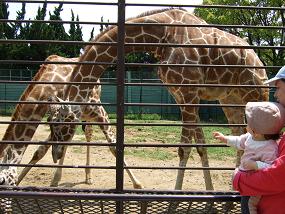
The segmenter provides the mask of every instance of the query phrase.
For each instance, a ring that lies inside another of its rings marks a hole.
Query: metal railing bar
[[[70,64],[79,65],[116,65],[116,63],[107,62],[103,62],[85,61],[82,62],[78,61],[71,62],[55,61],[38,61],[28,60],[30,61],[24,60],[0,60],[0,64],[8,64],[12,63],[17,64],[65,64],[72,65]]]
[[[64,141],[59,141],[61,142],[55,141],[15,141],[7,140],[3,141],[3,139],[0,143],[4,145],[5,144],[18,145],[16,144],[25,145],[57,145],[78,146],[92,146],[97,147],[95,146],[102,147],[115,147],[117,143],[111,143],[93,142],[95,141],[89,142],[80,142],[74,141],[76,142]],[[165,148],[192,147],[194,148],[199,147],[213,147],[228,148],[229,146],[225,144],[195,144],[188,144],[176,143],[178,144],[154,143],[150,144],[144,143],[124,143],[123,147],[136,147],[154,148],[156,147],[161,148]]]
[[[175,124],[171,123],[138,123],[125,123],[125,126],[185,126],[202,127],[216,127],[214,126],[223,127],[239,127],[246,126],[246,124],[220,124],[198,123],[179,123]]]
[[[223,84],[180,84],[162,83],[125,83],[125,86],[175,86],[192,87],[225,87],[242,88],[269,88],[269,86],[265,85],[241,85]]]
[[[114,103],[102,103],[84,102],[60,102],[42,101],[24,101],[6,100],[0,100],[0,103],[15,104],[37,104],[48,105],[52,104],[63,105],[80,105],[87,106],[85,105],[100,106],[116,106],[116,104]]]
[[[113,25],[117,25],[117,22],[106,22],[84,21],[74,21],[56,20],[24,20],[6,19],[0,19],[0,23],[40,23],[47,24],[51,23],[60,24],[73,24],[94,25],[109,25],[109,26]],[[268,25],[267,27],[269,27]],[[272,27],[274,27],[273,25]],[[277,25],[276,27],[278,27]]]
[[[13,44],[17,43],[24,44],[57,44],[74,45],[94,45],[111,46],[117,46],[117,42],[94,42],[76,41],[58,40],[33,40],[11,39],[0,39],[0,44]]]
[[[232,28],[253,29],[263,29],[274,30],[272,29],[280,30],[285,29],[285,27],[283,26],[271,26],[251,25],[237,25],[231,24],[233,25],[227,24],[210,24],[212,23],[204,24],[188,24],[158,23],[133,23],[127,22],[126,21],[125,26],[157,26],[178,27],[193,27],[206,28],[210,27],[219,28]],[[5,19],[0,19],[0,23],[51,23],[68,24],[72,24],[93,25],[107,25],[112,26],[117,25],[117,22],[103,22],[75,21],[54,20],[25,20]]]
[[[40,81],[28,80],[30,81],[22,80],[0,80],[0,83],[9,84],[36,84],[34,85],[41,84],[50,84],[59,85],[57,84],[64,85],[95,85],[109,85],[113,86],[117,84],[116,82],[99,82],[101,83],[95,82],[74,82],[56,81]]]
[[[269,69],[278,69],[282,67],[282,66],[262,66],[242,65],[223,65],[203,64],[182,64],[178,63],[176,64],[168,63],[170,64],[149,63],[126,63],[124,64],[128,67],[191,67],[212,68],[240,68]],[[84,61],[71,62],[55,61],[35,61],[29,60],[31,61],[21,60],[0,60],[0,64],[12,64],[10,63],[17,64],[65,64],[72,65],[70,64],[79,65],[116,65],[116,63],[104,62]]]
[[[276,49],[281,50],[285,49],[285,46],[274,46],[270,45],[266,46],[246,45],[230,45],[208,44],[188,44],[166,43],[125,43],[124,45],[125,47],[140,46],[145,46],[166,47],[174,47],[195,48],[216,48],[214,49],[221,48],[243,49]],[[55,44],[76,45],[92,45],[117,46],[118,42],[85,42],[79,41],[47,40],[31,40],[9,39],[0,39],[0,44],[20,43],[23,44],[27,43],[32,44]]]
[[[133,66],[150,67],[188,67],[193,67],[212,68],[257,68],[255,69],[259,68],[264,69],[269,68],[278,69],[282,67],[283,66],[267,66],[269,65],[264,66],[260,66],[244,65],[222,65],[204,64],[179,64],[181,63],[174,64],[168,63],[170,64],[163,64],[153,63],[149,64],[143,63],[124,63],[128,66],[135,67]]]
[[[228,87],[237,88],[275,88],[275,86],[273,87],[266,85],[243,85],[223,84],[203,84],[195,83],[193,84],[181,83],[178,84],[174,83],[132,83],[125,82],[123,86],[157,86],[162,87],[160,86],[185,87],[223,87],[230,88]],[[25,84],[29,83],[34,84],[51,84],[70,85],[101,85],[97,83],[93,82],[54,82],[46,81],[48,82],[41,81],[43,82],[29,81],[17,81],[3,80],[5,81],[0,81],[0,83],[11,84]],[[103,83],[102,85],[111,85],[116,85],[116,83]],[[81,103],[76,102],[79,104]]]
[[[252,25],[243,25],[217,24],[213,24],[209,23],[205,24],[183,24],[159,23],[134,23],[126,22],[125,25],[128,26],[158,26],[177,27],[191,27],[206,28],[210,28],[208,27],[215,28],[237,28],[260,29],[275,29],[280,30],[285,29],[285,27],[283,26],[270,26]]]
[[[160,107],[173,107],[177,106],[182,107],[188,106],[189,107],[232,107],[244,108],[246,104],[218,104],[220,103],[212,104],[197,104],[187,103],[183,104],[175,103],[130,103],[124,103],[124,106],[128,107],[129,106],[141,106]],[[52,104],[61,105],[79,105],[104,106],[114,106],[117,104],[113,103],[97,103],[93,102],[89,103],[83,102],[61,102],[41,101],[26,101],[6,100],[0,100],[0,103],[15,104],[35,104],[48,105]],[[87,124],[89,123],[85,123],[83,124]]]
[[[136,3],[126,3],[126,6],[146,6],[153,7],[151,6],[158,7],[182,7],[207,8],[211,8],[228,9],[232,9],[237,10],[235,9],[240,9],[253,10],[251,9],[260,10],[278,10],[282,11],[285,10],[285,8],[281,7],[268,7],[252,6],[248,6],[230,5],[207,5],[183,4],[154,4]]]
[[[232,107],[230,108],[234,107],[243,108],[245,107],[245,104],[217,104],[193,104],[189,103],[183,104],[174,104],[156,103],[125,103],[125,106],[153,106],[151,107],[164,106],[170,107],[177,106],[181,106],[198,107]]]
[[[93,166],[81,165],[62,165],[42,164],[14,164],[8,163],[10,164],[1,163],[0,166],[9,167],[11,166],[16,167],[25,167],[44,168],[49,168],[76,169],[87,169],[85,168],[92,169],[109,169],[116,170],[116,165],[110,166],[97,166],[91,165]],[[181,169],[188,170],[215,170],[220,171],[224,170],[226,171],[231,170],[235,170],[235,167],[178,167],[180,166],[174,167],[170,167],[164,166],[160,167],[152,166],[124,166],[124,169],[144,169],[163,170],[177,170]]]
[[[247,45],[228,45],[210,44],[185,44],[167,43],[125,43],[126,48],[127,47],[134,46],[147,46],[166,47],[174,47],[201,48],[226,48],[247,49],[285,49],[285,46],[265,46]]]
[[[26,191],[35,192],[39,191],[44,192],[52,192],[57,191],[69,193],[77,192],[90,193],[113,193],[115,189],[95,189],[91,188],[89,189],[75,188],[77,187],[70,189],[71,188],[60,186],[62,187],[52,187],[24,186],[5,186],[1,185],[0,188],[0,192],[7,189],[14,191]],[[240,194],[236,191],[228,191],[206,190],[195,190],[191,191],[187,190],[164,190],[156,189],[158,190],[152,189],[154,190],[142,189],[126,189],[122,192],[129,194],[141,194],[145,193],[152,194],[189,194],[189,195],[193,194],[197,195],[201,194],[205,195],[206,194],[216,194],[220,195],[227,194]]]
[[[115,165],[111,166],[96,166],[78,165],[59,165],[53,164],[55,165],[49,164],[22,164],[0,163],[0,166],[8,167],[12,166],[17,167],[28,167],[45,168],[60,168],[81,169],[87,168],[94,169],[111,169],[115,170],[116,168],[116,166]]]
[[[78,5],[76,4],[83,5],[104,5],[109,6],[111,5],[116,6],[119,4],[116,2],[107,2],[109,3],[104,2],[100,2],[84,1],[65,1],[47,0],[14,0],[3,0],[3,2],[18,3],[39,3],[56,4],[71,4]]]
[[[159,4],[139,3],[125,3],[126,7],[131,6],[136,6],[157,7],[189,7],[210,8],[215,8],[236,9],[246,9],[250,10],[254,9],[259,10],[284,10],[284,8],[280,7],[270,7],[250,6],[229,5],[207,5],[187,4]],[[19,3],[40,3],[57,4],[64,3],[62,4],[67,4],[94,5],[112,5],[116,6],[119,4],[116,2],[109,2],[109,3],[97,1],[98,2],[84,1],[67,1],[41,0],[20,0],[22,1],[16,0],[4,0],[4,2]]]
[[[246,125],[247,124],[231,124],[211,123],[213,124],[207,123],[125,123],[125,126],[186,126],[201,127],[205,126],[211,127],[215,126],[224,127],[238,127]],[[28,124],[47,125],[62,125],[60,124],[69,125],[81,125],[85,123],[79,122],[54,122],[34,121],[0,121],[0,124]],[[117,123],[97,123],[93,122],[95,123],[88,123],[91,125],[105,125],[103,124],[110,125],[117,125]]]
[[[58,125],[62,124],[71,125],[81,125],[85,124],[92,125],[117,125],[117,123],[113,122],[108,123],[100,122],[92,122],[88,123],[82,122],[52,122],[36,121],[0,121],[0,124],[28,124],[45,125]]]
[[[41,199],[47,199],[70,200],[78,200],[79,198],[82,200],[105,200],[114,201],[112,200],[119,201],[148,201],[152,200],[159,201],[193,201],[197,202],[202,201],[222,201],[220,202],[229,201],[236,201],[240,200],[240,196],[235,194],[231,195],[179,195],[181,194],[173,195],[159,195],[137,194],[113,193],[110,194],[106,193],[98,193],[94,194],[90,193],[78,193],[74,194],[63,192],[18,192],[12,191],[6,190],[8,191],[0,191],[0,197],[3,198],[9,197],[18,198]]]
[[[261,6],[263,7],[257,6],[250,6],[230,5],[205,5],[199,4],[201,5],[193,4],[159,4],[139,3],[125,3],[126,7],[140,6],[151,7],[176,7],[180,8],[182,7],[207,8],[228,9],[232,9],[237,10],[235,9],[240,9],[253,10],[251,9],[258,10],[278,10],[282,11],[285,10],[285,8],[281,7],[267,7]],[[3,0],[3,2],[12,3],[37,3],[58,4],[67,4],[78,5],[76,4],[83,5],[105,5],[110,6],[108,5],[114,6],[118,6],[118,2],[107,2],[109,3],[104,2],[96,1],[98,2],[86,1],[69,1],[39,0],[20,0],[22,1],[16,0]]]

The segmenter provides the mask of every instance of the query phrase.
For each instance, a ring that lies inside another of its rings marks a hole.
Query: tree
[[[284,0],[266,0],[268,1],[260,0],[204,0],[202,4],[209,5],[225,5],[248,6],[256,6],[258,9],[238,9],[240,8],[233,9],[211,8],[199,8],[195,9],[194,13],[209,23],[216,24],[229,24],[250,26],[248,25],[257,26],[278,26],[280,27],[285,26],[285,10],[277,10],[261,9],[264,7],[284,7],[285,5]],[[250,45],[259,46],[285,46],[285,29],[273,29],[237,28],[229,28],[227,29],[223,29],[245,39]],[[285,65],[284,53],[284,49],[255,49],[258,55],[265,65]]]
[[[71,23],[69,35],[66,32],[60,16],[63,9],[63,3],[59,4],[52,12],[49,12],[49,19],[56,22],[47,23],[43,22],[46,18],[47,12],[47,4],[46,1],[43,5],[38,7],[37,16],[32,20],[36,20],[40,22],[29,23],[15,22],[0,22],[0,39],[40,40],[74,41],[82,41],[82,33],[80,25],[77,23]],[[16,43],[10,44],[0,44],[0,60],[9,59],[35,61],[42,61],[52,54],[56,54],[67,57],[78,57],[80,52],[81,45],[76,45],[56,44],[52,43],[48,44],[26,43]],[[1,68],[18,69],[38,69],[39,65],[35,64],[15,64],[1,65]],[[9,20],[9,14],[8,9],[9,5],[0,1],[0,19]],[[26,4],[22,2],[22,8],[17,12],[16,20],[25,20],[26,10]],[[72,21],[74,21],[75,17],[72,11]],[[77,16],[75,21],[79,21],[79,17]]]
[[[92,41],[94,38],[94,26],[91,31],[89,41]]]
[[[47,23],[36,22],[29,25],[27,30],[26,39],[29,40],[45,40],[50,39],[50,38],[47,31],[48,27]],[[29,61],[30,60],[35,60],[35,61],[39,60],[44,60],[47,56],[46,52],[49,45],[45,44],[28,44],[29,48],[29,52],[27,53]],[[34,20],[40,20],[38,21],[45,20],[45,19],[47,12],[47,3],[44,3],[42,9],[40,6],[38,9],[37,14]]]
[[[11,24],[12,26],[13,38],[17,38],[21,37],[24,38],[24,36],[20,34],[23,32],[24,27],[25,26],[21,23],[16,22]],[[24,20],[25,18],[26,11],[25,7],[26,9],[26,4],[24,3],[22,3],[22,7],[21,10],[16,12],[17,13],[16,20]]]
[[[9,39],[13,38],[13,30],[10,24],[5,22],[1,22],[0,25],[0,38],[4,38]],[[0,19],[4,19],[8,20],[9,18],[9,13],[8,11],[9,5],[1,1],[0,4]]]
[[[83,41],[83,38],[82,29],[78,23],[73,23],[75,21],[75,17],[72,9],[71,12],[72,16],[71,19],[72,23],[70,25],[69,34],[69,40],[72,41]],[[80,54],[80,49],[83,47],[80,45],[73,45],[68,48],[67,53],[68,57],[78,57]],[[76,21],[79,22],[79,18],[77,14]]]
[[[13,34],[12,33],[12,29],[10,25],[8,23],[4,22],[0,22],[0,39],[9,39],[11,38]],[[8,20],[9,15],[8,8],[8,4],[5,3],[1,1],[0,4],[0,19]],[[0,44],[0,50],[1,48],[0,54],[0,58],[3,59],[7,59],[7,55],[8,45],[6,44]]]
[[[48,34],[50,40],[67,41],[69,37],[67,33],[66,34],[65,29],[63,25],[60,21],[62,21],[60,15],[62,11],[63,4],[62,2],[59,6],[54,9],[53,13],[49,13],[50,18],[48,18],[52,21],[59,21],[57,22],[50,22],[47,28],[47,36]],[[63,56],[67,56],[66,52],[67,52],[69,46],[64,44],[59,44],[55,45],[53,44],[49,44],[46,51],[47,51],[47,55],[57,54]]]

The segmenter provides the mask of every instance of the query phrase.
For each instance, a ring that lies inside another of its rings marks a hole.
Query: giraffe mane
[[[171,10],[175,9],[184,10],[182,11],[187,11],[186,9],[178,7],[179,8],[169,7],[171,8],[156,9],[148,11],[143,12],[140,14],[134,17],[131,17],[125,20],[128,21],[138,18],[140,18],[145,16],[149,16],[155,14],[160,13]],[[110,25],[112,26],[108,26],[102,31],[98,34],[97,35],[91,42],[95,42],[96,41],[103,35],[107,32],[111,30],[117,26],[115,25]],[[92,44],[84,47],[84,52],[86,52],[93,46]]]

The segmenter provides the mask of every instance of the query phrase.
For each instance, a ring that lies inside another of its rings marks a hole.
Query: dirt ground
[[[116,184],[115,179],[115,170],[111,169],[92,169],[92,185],[85,184],[85,174],[84,169],[63,169],[62,179],[59,184],[60,187],[79,188],[98,188],[103,189],[115,188]],[[132,170],[138,179],[139,179],[146,189],[165,190],[173,190],[175,185],[177,170],[163,170],[149,169]],[[37,186],[46,187],[50,185],[55,169],[53,168],[42,168],[34,167],[27,175],[20,184],[20,186]],[[175,154],[176,158],[165,161],[153,159],[136,157],[131,155],[126,155],[125,158],[130,166],[158,166],[173,167],[178,166],[178,157],[176,148],[168,148],[169,152]],[[97,166],[115,166],[115,159],[110,152],[108,148],[95,146],[91,149],[91,164]],[[183,188],[185,190],[205,190],[203,175],[202,171],[197,170],[187,171],[185,173]],[[68,149],[64,164],[71,165],[85,165],[86,157],[86,148],[77,146],[70,146]],[[231,171],[216,171],[211,171],[211,174],[215,190],[219,190],[223,191],[227,190],[231,190]],[[233,167],[235,159],[233,156],[222,160],[209,160],[211,167],[218,167],[222,166],[227,167]],[[44,140],[48,137],[49,129],[47,126],[41,125],[37,130],[32,140],[35,141]],[[36,144],[28,147],[24,155],[21,164],[27,164],[38,146]],[[194,149],[187,166],[192,167],[201,166],[199,158]],[[53,164],[50,149],[44,158],[37,163],[41,164]],[[127,174],[125,173],[124,184],[126,189],[134,188]],[[0,124],[0,135],[1,139],[5,132],[7,125]],[[9,121],[10,117],[0,117],[0,121]],[[74,140],[82,140],[83,136],[76,135]],[[96,136],[92,139],[96,142]],[[19,172],[23,169],[19,166]]]

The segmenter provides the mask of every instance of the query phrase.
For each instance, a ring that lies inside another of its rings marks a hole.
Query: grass
[[[140,143],[152,143],[179,144],[181,131],[181,126],[125,126],[125,143],[131,144]],[[173,148],[169,149],[166,147],[158,148],[152,147],[148,148],[144,147],[125,147],[125,154],[148,159],[168,160],[177,157],[177,153],[173,153]],[[235,149],[227,147],[211,147],[207,149],[209,158],[214,159],[224,160],[228,157],[235,157],[236,153]],[[218,144],[219,142],[212,137],[212,131],[219,131],[227,135],[231,134],[230,128],[225,127],[202,127],[207,145],[208,144]],[[179,121],[168,121],[153,119],[155,120],[148,120],[144,118],[143,120],[133,120],[127,119],[124,123],[165,123],[176,124],[181,122]],[[105,138],[98,126],[94,126],[94,135],[96,135],[92,140],[96,141],[106,142]],[[76,133],[80,135],[80,140],[84,141],[85,139],[84,134],[79,126]],[[113,123],[116,120],[111,119]],[[113,127],[114,132],[116,127]]]
[[[147,159],[164,160],[170,160],[176,157],[173,153],[167,151],[159,148],[155,148],[149,149],[150,148],[135,149],[131,148],[133,149],[126,149],[125,151],[125,155],[129,155],[137,157],[139,157]]]

